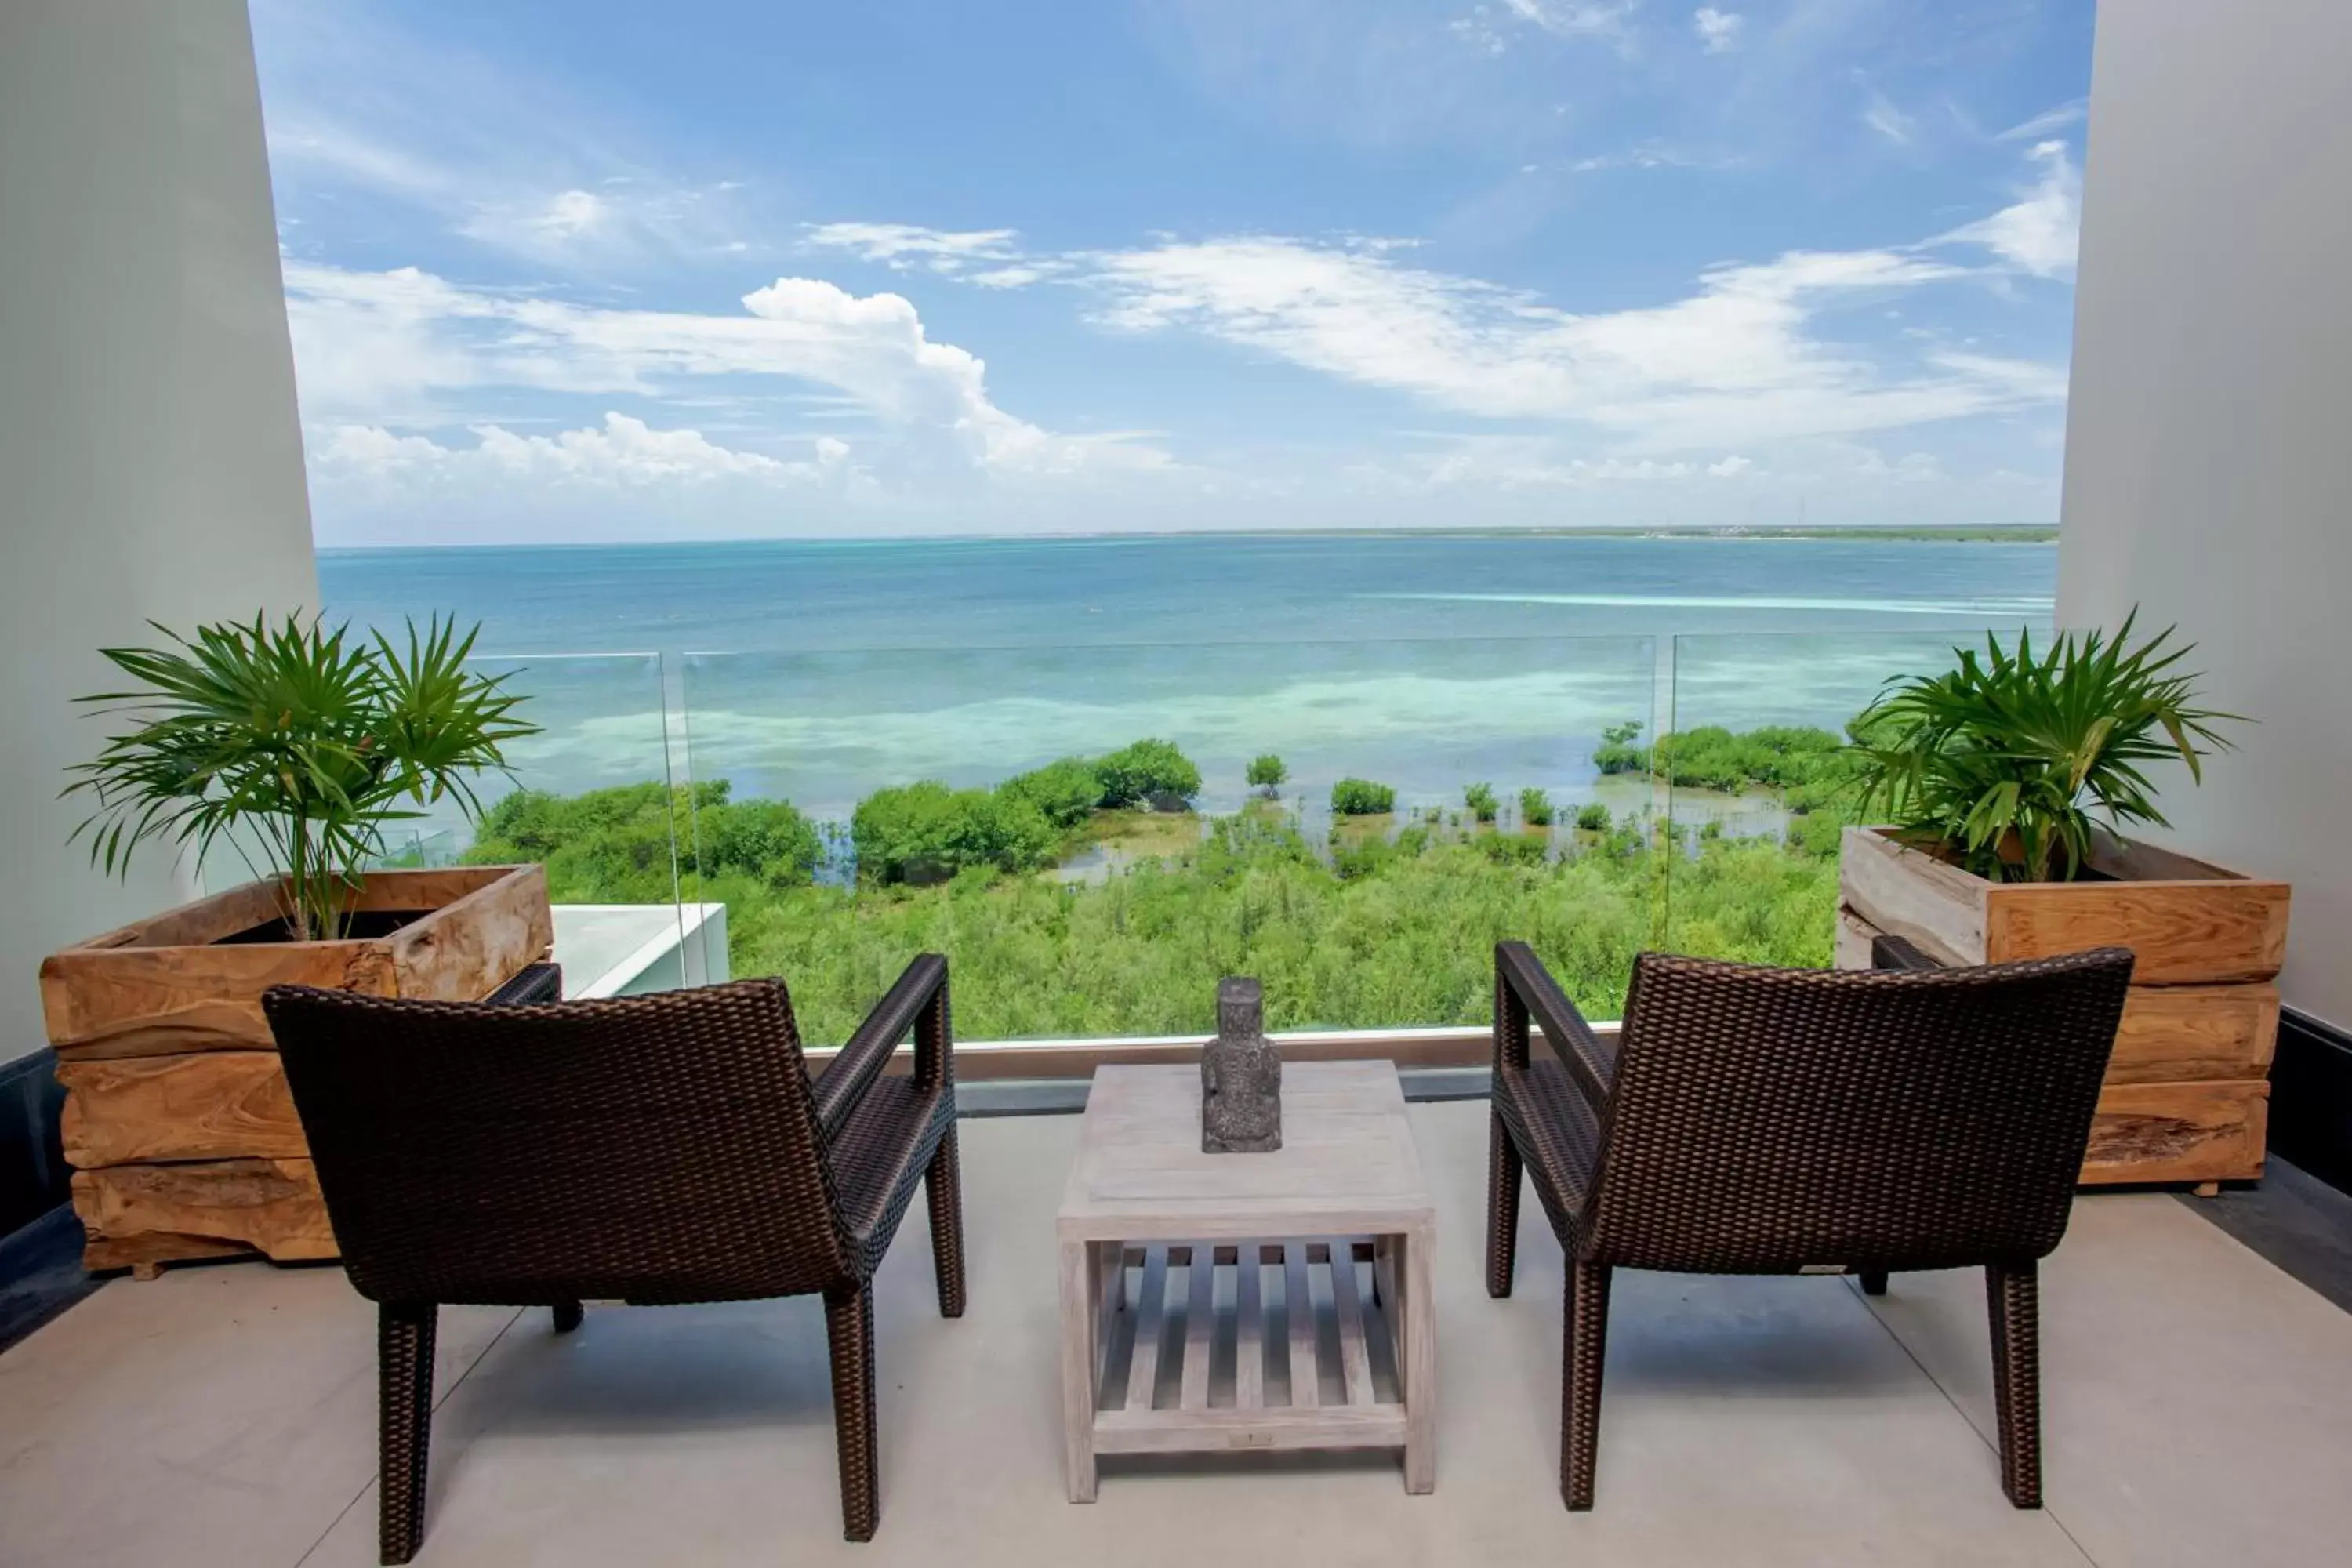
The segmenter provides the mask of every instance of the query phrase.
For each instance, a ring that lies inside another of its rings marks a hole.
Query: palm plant
[[[2143,764],[2178,759],[2201,783],[2200,758],[2231,746],[2212,724],[2241,718],[2195,706],[2196,676],[2176,670],[2195,645],[2169,646],[2175,627],[2134,645],[2135,611],[2114,635],[2066,633],[2037,658],[2029,634],[2021,632],[2013,654],[1990,633],[1982,654],[1957,647],[1958,667],[1939,676],[1898,678],[1851,726],[1855,789],[1864,813],[1875,813],[1907,837],[1939,845],[1967,869],[1993,880],[2074,880],[2090,858],[2099,818],[2113,831],[2133,825],[2166,826]]]
[[[436,616],[423,634],[410,624],[404,651],[379,633],[365,642],[292,615],[276,626],[258,615],[253,623],[201,626],[191,639],[157,626],[170,646],[102,650],[137,687],[79,699],[102,715],[130,722],[63,792],[89,797],[95,808],[72,837],[89,837],[93,864],[123,872],[140,843],[164,838],[203,855],[225,836],[255,869],[279,877],[281,910],[293,941],[339,937],[366,868],[384,854],[384,828],[447,799],[470,821],[480,814],[472,777],[485,769],[505,770],[503,744],[538,731],[512,712],[524,699],[501,689],[504,679],[465,669],[479,626],[463,636]]]

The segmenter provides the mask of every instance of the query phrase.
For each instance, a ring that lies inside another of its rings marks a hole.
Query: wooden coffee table
[[[1283,1149],[1265,1154],[1202,1152],[1198,1067],[1106,1067],[1097,1070],[1059,1219],[1066,1485],[1073,1503],[1095,1500],[1098,1454],[1264,1449],[1402,1447],[1405,1489],[1421,1494],[1433,1489],[1436,1381],[1430,1277],[1434,1222],[1392,1063],[1367,1061],[1286,1064],[1283,1080]]]

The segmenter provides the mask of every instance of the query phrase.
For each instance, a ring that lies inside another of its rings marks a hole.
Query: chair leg
[[[408,1563],[421,1543],[426,1507],[432,1383],[438,1308],[429,1304],[379,1304],[380,1441],[380,1559],[385,1564]]]
[[[862,1286],[825,1295],[845,1539],[854,1542],[871,1541],[878,1521],[877,1453],[874,1376],[872,1300],[870,1289]]]
[[[1580,1511],[1592,1508],[1599,1421],[1602,1391],[1609,1298],[1612,1272],[1608,1265],[1572,1259],[1564,1309],[1563,1394],[1561,1491],[1568,1510]]]
[[[1997,1418],[2004,1492],[2016,1509],[2039,1509],[2042,1505],[2038,1296],[2038,1266],[2031,1264],[1989,1267],[1986,1272]]]
[[[1889,1276],[1885,1270],[1859,1270],[1859,1280],[1861,1290],[1864,1295],[1874,1297],[1884,1296],[1886,1292]]]
[[[580,1329],[584,1318],[584,1310],[582,1302],[575,1300],[556,1302],[551,1308],[553,1331],[557,1334],[566,1334]]]
[[[1522,1188],[1522,1163],[1499,1116],[1490,1113],[1490,1148],[1486,1289],[1491,1299],[1506,1299],[1511,1295],[1515,1271],[1516,1247]]]
[[[959,1156],[956,1130],[951,1124],[926,1171],[925,1183],[940,1315],[950,1319],[962,1317],[967,1303]]]

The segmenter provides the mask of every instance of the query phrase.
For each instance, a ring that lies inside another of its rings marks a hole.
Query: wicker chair
[[[1637,958],[1615,1048],[1598,1039],[1525,943],[1497,947],[1486,1285],[1493,1298],[1511,1293],[1522,1170],[1527,1170],[1566,1255],[1561,1490],[1570,1510],[1591,1507],[1612,1269],[1621,1267],[1708,1274],[1853,1273],[1875,1295],[1893,1271],[1983,1267],[1988,1281],[2003,1489],[2017,1508],[2040,1507],[2037,1265],[2062,1239],[2134,959],[2116,948],[2021,963],[1913,973],[1780,970],[1648,952]],[[1550,1050],[1530,1058],[1530,1017]]]
[[[828,1323],[845,1535],[870,1540],[878,1517],[871,1280],[920,1179],[927,1188],[940,1313],[961,1316],[965,1291],[946,961],[927,954],[915,960],[822,1077],[808,1078],[785,986],[764,979],[633,998],[522,1007],[394,1001],[295,987],[272,988],[264,999],[352,1283],[379,1306],[382,1561],[408,1562],[424,1531],[436,1312],[443,1302],[549,1306],[557,1333],[579,1327],[583,1300],[614,1299],[638,1304],[707,1302],[822,1293]],[[916,1041],[912,1076],[886,1076],[886,1061],[911,1028]]]

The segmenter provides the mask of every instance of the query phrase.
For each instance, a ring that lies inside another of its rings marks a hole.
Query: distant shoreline
[[[493,542],[317,546],[320,554],[358,554],[411,551],[619,549],[670,549],[683,546],[830,545],[877,545],[992,542],[1095,542],[1117,541],[1433,538],[1521,540],[1630,539],[1727,541],[1872,540],[1902,542],[2053,543],[2060,538],[2058,526],[2044,524],[1983,524],[1939,526],[1760,526],[1664,525],[1650,527],[1528,528],[1328,528],[1171,531],[1091,531],[1026,533],[953,533],[609,541]]]

